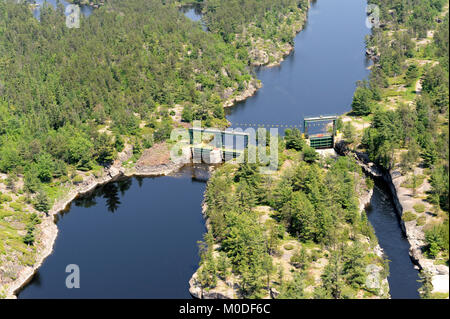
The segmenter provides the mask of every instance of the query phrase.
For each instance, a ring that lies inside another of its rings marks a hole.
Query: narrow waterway
[[[374,229],[380,245],[383,249],[389,261],[390,273],[388,279],[391,297],[397,299],[409,299],[420,298],[418,291],[420,284],[418,281],[418,272],[414,267],[409,254],[409,242],[401,230],[400,223],[390,192],[382,182],[377,182],[374,188],[374,192],[370,204],[371,209],[368,212],[367,216]]]
[[[352,98],[357,81],[366,78],[369,73],[367,69],[369,62],[365,56],[365,36],[371,32],[365,25],[365,0],[320,0],[312,2],[305,29],[295,37],[295,49],[289,57],[278,67],[258,69],[257,75],[264,85],[255,96],[227,110],[229,120],[236,126],[243,124],[296,125],[302,124],[303,117],[331,114],[341,114],[350,110]]]
[[[208,173],[203,167],[187,167],[174,176],[140,179],[131,179],[112,183],[97,190],[91,196],[75,202],[67,213],[61,215],[57,223],[59,230],[53,253],[45,262],[30,284],[23,289],[19,298],[189,298],[188,280],[196,269],[199,261],[197,243],[206,231],[200,209]],[[300,125],[304,115],[339,114],[349,110],[356,81],[367,77],[368,73],[365,55],[364,38],[371,31],[365,27],[365,0],[320,0],[313,2],[306,27],[295,39],[295,51],[278,67],[257,69],[257,77],[263,81],[263,87],[257,94],[227,111],[227,117],[236,128],[244,124],[267,124]],[[417,298],[415,280],[417,273],[408,257],[408,245],[403,236],[397,219],[393,217],[393,205],[386,190],[376,187],[369,216],[381,244],[391,261],[391,273],[389,280],[392,298]],[[68,264],[79,264],[81,278],[80,289],[67,289],[65,285],[66,276],[65,269]],[[200,11],[190,7],[185,13],[187,17],[195,21],[201,20]]]

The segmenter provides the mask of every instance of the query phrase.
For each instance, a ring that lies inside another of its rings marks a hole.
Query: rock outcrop
[[[406,222],[401,218],[404,212],[413,210],[413,206],[415,202],[411,200],[411,190],[401,186],[406,178],[398,169],[393,169],[386,171],[382,169],[374,163],[369,161],[368,154],[352,151],[358,163],[364,170],[367,173],[374,177],[381,178],[389,188],[391,192],[397,213],[400,218],[401,227],[410,245],[409,253],[414,263],[421,269],[428,271],[432,275],[433,292],[449,293],[449,267],[445,265],[435,265],[433,260],[426,257],[423,253],[423,249],[426,245],[423,226],[419,226],[415,220]],[[350,153],[346,146],[344,141],[340,141],[336,146],[336,151],[341,154],[346,154]]]

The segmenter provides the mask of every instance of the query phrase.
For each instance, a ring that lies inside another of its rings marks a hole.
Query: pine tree
[[[41,212],[48,213],[50,209],[50,205],[48,197],[43,191],[40,191],[37,195],[35,201],[35,206],[34,204],[35,209]]]
[[[422,299],[430,299],[432,296],[433,287],[431,277],[431,273],[425,270],[422,270],[419,274],[420,281],[419,279],[418,281],[423,285],[419,288],[419,292]]]

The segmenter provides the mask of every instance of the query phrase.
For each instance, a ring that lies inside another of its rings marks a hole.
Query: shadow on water
[[[57,224],[60,233],[55,243],[53,254],[49,256],[32,280],[19,294],[19,298],[190,298],[188,281],[197,268],[199,260],[197,243],[206,231],[201,209],[204,191],[209,174],[209,167],[199,165],[186,167],[172,176],[152,178],[129,178],[121,179],[98,188],[88,195],[76,200],[68,212],[58,218]],[[65,288],[66,268],[70,263],[80,266],[80,289]]]
[[[368,218],[374,229],[380,245],[383,249],[389,261],[390,274],[388,278],[390,289],[390,294],[393,299],[413,299],[420,298],[418,291],[420,286],[418,274],[418,270],[415,269],[409,254],[410,245],[401,228],[399,216],[396,211],[392,196],[389,190],[383,182],[377,180],[374,191],[370,204],[370,209],[367,213]]]

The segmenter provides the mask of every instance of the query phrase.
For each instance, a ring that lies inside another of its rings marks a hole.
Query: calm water
[[[390,275],[388,279],[392,298],[399,298],[404,299],[419,298],[418,288],[420,287],[418,272],[414,268],[409,255],[409,244],[400,228],[399,219],[394,208],[394,204],[390,195],[390,192],[381,185],[375,185],[374,192],[371,202],[371,206],[372,210],[368,212],[368,219],[374,228],[380,245],[390,261]]]
[[[31,283],[19,294],[19,298],[190,298],[188,281],[197,268],[199,262],[197,241],[201,240],[206,230],[201,212],[201,204],[208,174],[205,168],[186,167],[175,176],[139,179],[134,178],[112,183],[96,190],[90,197],[75,201],[69,211],[60,217],[57,223],[59,232],[54,248],[54,253],[50,255]],[[65,284],[65,269],[68,264],[77,264],[80,269],[80,289],[66,289]]]
[[[188,18],[193,21],[195,22],[199,22],[201,25],[203,30],[207,32],[208,29],[205,24],[202,20],[202,15],[200,6],[196,5],[192,6],[187,6],[181,7],[180,11]]]
[[[202,239],[205,229],[201,213],[201,205],[207,172],[201,169],[186,168],[176,177],[162,177],[113,183],[99,190],[88,199],[78,201],[58,222],[60,232],[56,241],[54,253],[48,258],[33,281],[20,293],[19,298],[100,298],[116,297],[155,298],[188,298],[188,280],[197,267],[199,259],[196,241]],[[279,67],[258,69],[257,75],[264,85],[255,96],[226,111],[228,118],[236,128],[243,124],[270,124],[299,125],[304,115],[337,114],[349,111],[356,81],[368,76],[368,62],[365,57],[364,37],[371,31],[365,27],[365,2],[357,0],[319,0],[312,5],[306,27],[295,39],[296,50]],[[378,187],[372,200],[373,209],[369,216],[380,242],[391,261],[391,274],[389,281],[393,298],[417,298],[415,279],[417,275],[408,256],[408,244],[403,237],[391,203],[386,192]],[[81,266],[81,289],[65,289],[65,266],[72,263]],[[190,7],[185,14],[196,22],[201,19],[200,11]],[[194,173],[203,177],[191,178]]]
[[[369,63],[365,56],[365,37],[371,30],[365,27],[365,1],[359,0],[320,0],[313,3],[309,13],[309,18],[304,30],[298,34],[295,40],[295,51],[278,67],[261,69],[257,72],[258,78],[262,80],[263,86],[253,98],[247,100],[228,110],[228,119],[236,126],[243,124],[266,124],[301,125],[303,116],[313,116],[331,114],[339,114],[349,111],[356,82],[368,76],[367,67]]]

